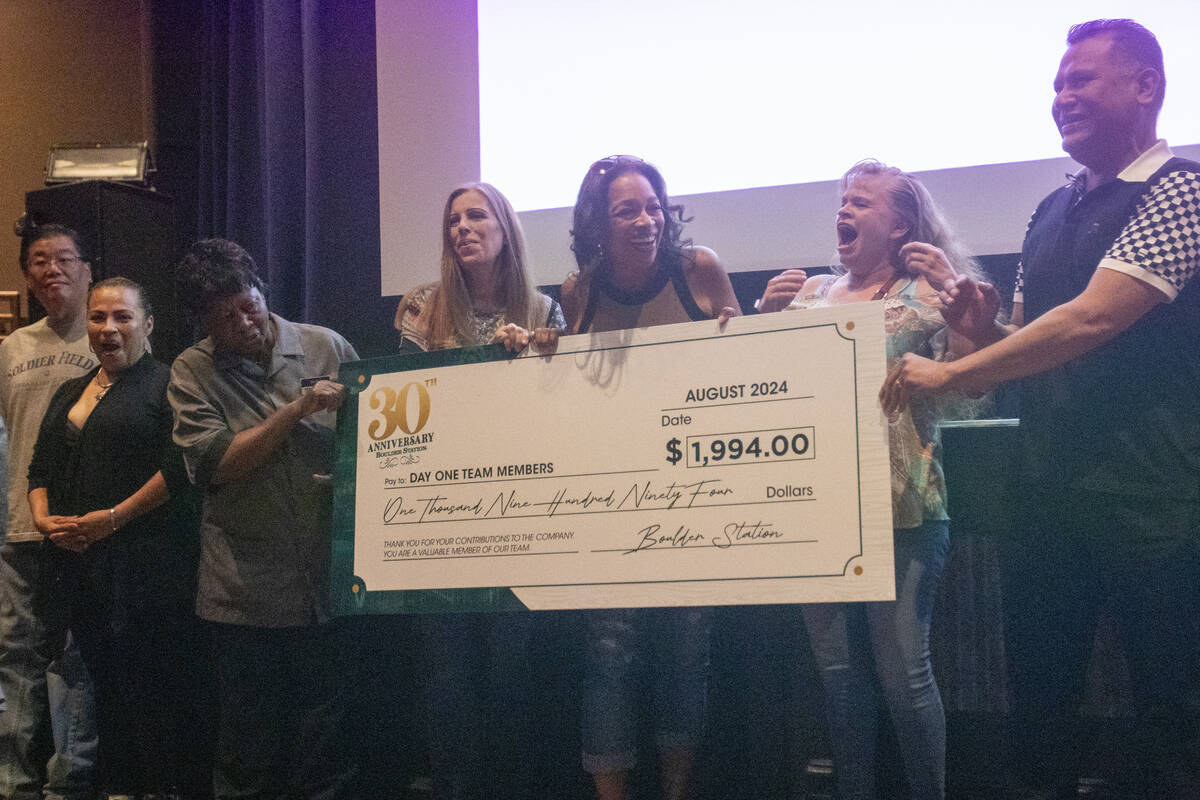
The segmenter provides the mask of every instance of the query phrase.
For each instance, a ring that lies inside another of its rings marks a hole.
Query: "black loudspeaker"
[[[86,255],[90,260],[94,281],[120,276],[136,281],[145,288],[153,309],[155,326],[150,340],[156,359],[168,364],[191,342],[178,311],[174,282],[174,268],[182,254],[183,244],[178,232],[173,201],[170,197],[148,189],[114,182],[97,180],[67,184],[29,192],[26,196],[26,212],[31,222],[38,224],[57,223],[74,229],[80,234]],[[44,311],[31,295],[29,299],[30,322],[44,316]]]

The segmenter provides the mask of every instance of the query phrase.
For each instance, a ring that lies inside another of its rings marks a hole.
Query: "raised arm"
[[[345,391],[342,385],[332,381],[323,380],[274,412],[259,424],[235,434],[221,457],[213,474],[213,482],[219,484],[240,479],[264,463],[275,449],[283,442],[294,426],[307,416],[325,410],[336,410],[342,403]]]
[[[1089,352],[1124,332],[1160,303],[1172,301],[1200,271],[1200,218],[1182,211],[1200,199],[1200,176],[1186,169],[1163,175],[1142,200],[1135,214],[1109,248],[1080,295],[1044,313],[1017,331],[1007,327],[999,332],[1002,337],[992,345],[957,361],[935,366],[908,355],[891,371],[879,395],[886,410],[893,410],[907,403],[910,392],[954,388],[971,392],[987,390],[1003,382],[1047,371]],[[1023,306],[1015,308],[1014,321],[1023,322]]]
[[[245,475],[264,463],[299,421],[318,411],[340,407],[344,390],[340,384],[325,379],[278,408],[256,425],[235,433],[205,392],[205,371],[196,371],[186,352],[174,362],[168,394],[175,416],[173,439],[182,450],[192,482],[202,488],[211,483],[224,483]]]
[[[800,269],[787,269],[768,280],[762,296],[755,304],[756,310],[760,313],[770,313],[784,309],[790,304],[803,287],[808,277],[805,271]]]

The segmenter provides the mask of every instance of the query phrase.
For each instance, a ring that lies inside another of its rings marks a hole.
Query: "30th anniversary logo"
[[[436,386],[436,377],[420,382],[409,382],[398,390],[390,386],[378,386],[369,395],[369,407],[378,414],[368,425],[367,434],[372,441],[367,447],[367,452],[373,454],[379,461],[379,467],[384,470],[419,463],[422,455],[434,440],[434,432],[424,430],[430,419],[432,404],[429,388]]]

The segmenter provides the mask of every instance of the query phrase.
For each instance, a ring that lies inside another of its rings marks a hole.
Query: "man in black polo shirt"
[[[1010,610],[1007,634],[1024,742],[1029,743],[1035,782],[1055,784],[1070,797],[1078,758],[1071,743],[1098,611],[1108,603],[1118,615],[1138,711],[1135,740],[1127,764],[1139,784],[1137,797],[1195,797],[1196,733],[1194,670],[1197,651],[1197,538],[1200,533],[1200,278],[1200,164],[1175,157],[1155,132],[1166,84],[1161,51],[1152,33],[1131,20],[1097,20],[1072,27],[1054,86],[1053,114],[1066,151],[1085,168],[1040,204],[1025,235],[1011,327],[995,323],[996,291],[962,278],[948,283],[943,295],[948,321],[977,342],[995,342],[956,363],[936,364],[909,354],[889,375],[880,396],[886,410],[903,405],[912,391],[985,390],[1005,381],[1023,378],[1020,443],[1014,464],[1017,553],[1004,598]]]

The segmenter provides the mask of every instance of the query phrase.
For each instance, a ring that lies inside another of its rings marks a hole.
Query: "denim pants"
[[[44,783],[46,800],[90,800],[97,749],[93,693],[80,653],[71,638],[59,656],[52,657],[45,626],[34,610],[34,593],[44,573],[43,542],[11,542],[0,545],[0,680],[7,706],[0,716],[0,797],[16,800],[42,800]]]
[[[895,530],[896,601],[888,602],[803,605],[802,613],[825,690],[828,723],[841,800],[861,800],[875,797],[875,755],[879,706],[875,688],[877,676],[892,721],[914,799],[925,800],[945,797],[945,713],[930,661],[929,636],[934,600],[949,547],[948,524],[944,521],[928,521],[916,528]]]
[[[581,726],[584,769],[591,773],[629,770],[636,764],[639,715],[644,683],[649,687],[656,743],[661,748],[694,748],[700,740],[706,710],[712,609],[705,607],[682,607],[678,608],[610,609],[587,612],[585,663]]]

